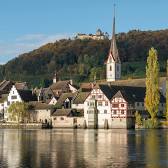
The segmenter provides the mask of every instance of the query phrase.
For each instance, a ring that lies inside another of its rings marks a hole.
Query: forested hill
[[[1,79],[3,78],[22,81],[27,81],[34,85],[44,85],[48,83],[52,78],[54,72],[56,69],[59,79],[66,79],[70,78],[75,80],[76,82],[87,81],[92,81],[95,74],[97,79],[105,79],[105,69],[104,62],[107,57],[108,52],[110,44],[110,40],[102,40],[98,41],[94,40],[69,40],[62,40],[47,44],[31,52],[23,54],[16,58],[10,61],[5,65],[0,68]],[[139,77],[144,76],[146,60],[149,48],[153,46],[158,50],[161,72],[165,72],[165,62],[168,57],[168,30],[152,31],[138,31],[134,30],[127,33],[121,33],[117,35],[117,43],[120,56],[122,63],[122,76],[126,78],[129,77]]]

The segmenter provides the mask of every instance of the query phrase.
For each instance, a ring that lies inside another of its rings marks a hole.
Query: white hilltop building
[[[106,31],[105,33],[100,30],[102,29],[97,29],[96,33],[94,34],[86,34],[78,33],[75,38],[76,39],[85,40],[85,39],[100,40],[109,39],[109,35]]]

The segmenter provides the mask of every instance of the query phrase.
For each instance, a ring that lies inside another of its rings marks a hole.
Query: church
[[[90,93],[84,103],[84,117],[87,128],[120,128],[129,129],[135,127],[135,113],[136,111],[140,112],[143,117],[145,118],[149,117],[149,113],[145,110],[144,101],[146,91],[145,84],[145,79],[143,86],[139,86],[133,85],[129,81],[125,80],[121,80],[121,63],[117,46],[116,42],[115,29],[115,15],[114,13],[113,24],[113,30],[112,35],[111,44],[107,58],[105,62],[106,66],[106,82],[100,83],[98,82],[92,85],[91,84]],[[163,114],[165,111],[165,100],[164,95],[160,94],[159,114]]]

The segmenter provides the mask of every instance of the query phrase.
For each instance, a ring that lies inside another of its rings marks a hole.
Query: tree
[[[135,121],[138,126],[141,126],[142,124],[142,118],[138,111],[136,111],[135,114]]]
[[[9,116],[10,120],[15,121],[19,122],[18,123],[22,121],[26,118],[28,117],[28,105],[26,103],[20,102],[14,102],[16,103],[12,103],[8,109]]]
[[[166,83],[166,118],[168,121],[168,59],[167,61],[167,70]]]
[[[146,91],[145,102],[145,106],[151,117],[151,119],[153,122],[156,118],[158,112],[160,99],[159,86],[159,66],[157,52],[153,47],[149,50],[149,54],[147,59],[146,72]]]

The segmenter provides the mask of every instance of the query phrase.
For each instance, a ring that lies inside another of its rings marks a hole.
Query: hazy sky
[[[53,42],[58,39],[63,38],[71,37],[78,32],[83,33],[95,33],[96,29],[99,28],[111,34],[112,28],[113,6],[114,2],[116,5],[116,32],[127,32],[133,29],[148,30],[167,29],[168,25],[168,0],[0,0],[0,64],[5,63],[12,58],[22,53],[30,51],[48,42]]]

